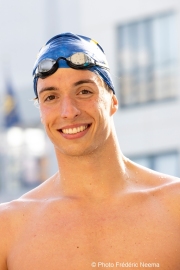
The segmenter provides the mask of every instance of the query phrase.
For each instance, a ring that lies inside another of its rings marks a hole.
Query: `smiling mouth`
[[[71,128],[65,129],[61,129],[60,131],[65,134],[76,134],[81,132],[87,129],[90,125],[82,125],[82,126]]]

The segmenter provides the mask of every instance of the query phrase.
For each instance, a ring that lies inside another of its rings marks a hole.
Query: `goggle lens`
[[[54,61],[51,59],[44,59],[46,60],[42,60],[38,66],[38,72],[46,72],[52,69],[53,65],[57,62],[55,61]]]
[[[93,63],[93,62],[90,57],[89,58],[86,54],[82,53],[77,53],[68,58],[69,62],[70,61],[75,65],[79,65],[86,66]]]

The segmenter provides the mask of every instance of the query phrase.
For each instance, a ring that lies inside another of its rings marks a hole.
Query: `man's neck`
[[[66,196],[89,197],[105,197],[111,196],[119,190],[119,188],[122,188],[127,178],[127,173],[125,163],[125,159],[122,154],[119,148],[117,140],[118,139],[114,138],[105,144],[101,149],[97,149],[93,152],[85,155],[77,156],[70,156],[59,153],[56,149],[56,153],[59,167],[59,173],[56,178],[58,185],[60,193]]]

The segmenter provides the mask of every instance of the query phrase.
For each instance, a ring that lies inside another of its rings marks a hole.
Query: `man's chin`
[[[55,146],[55,151],[57,156],[61,156],[61,155],[65,157],[66,156],[68,157],[66,158],[74,157],[79,158],[83,157],[83,158],[90,156],[94,154],[97,148],[93,147],[95,148],[92,147],[84,149],[78,149],[78,147],[74,147],[70,146],[68,150],[68,147],[64,148],[61,148],[57,146]]]

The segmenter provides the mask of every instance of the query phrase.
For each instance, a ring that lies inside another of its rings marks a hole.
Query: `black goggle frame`
[[[34,77],[38,77],[43,79],[51,75],[56,72],[59,67],[58,62],[61,59],[65,60],[69,67],[73,68],[74,69],[86,69],[90,68],[94,66],[98,66],[105,69],[109,70],[109,67],[105,64],[98,62],[91,58],[86,54],[81,52],[78,52],[67,58],[63,57],[60,57],[56,60],[48,58],[41,61],[37,67],[35,73]],[[46,66],[47,64],[48,68],[44,66]]]

